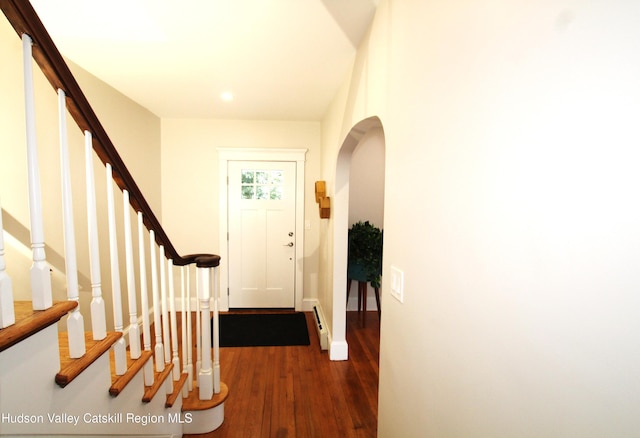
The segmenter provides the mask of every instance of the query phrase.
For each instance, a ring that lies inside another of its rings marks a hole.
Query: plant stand
[[[366,311],[367,307],[367,281],[358,281],[358,312],[362,311],[360,310]],[[374,287],[375,299],[376,297],[377,311],[380,318],[381,312],[380,305],[379,292],[379,288]],[[348,300],[349,294],[351,287],[351,282],[358,280],[349,279],[347,289],[347,302]]]

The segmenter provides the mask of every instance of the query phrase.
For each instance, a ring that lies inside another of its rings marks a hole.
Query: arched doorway
[[[355,124],[345,138],[337,156],[333,214],[334,219],[333,228],[333,305],[332,322],[333,329],[330,356],[332,360],[346,360],[348,356],[348,346],[346,340],[346,296],[347,274],[347,242],[349,225],[350,198],[351,160],[354,152],[366,134],[374,130],[378,130],[384,142],[384,135],[381,120],[374,115]]]

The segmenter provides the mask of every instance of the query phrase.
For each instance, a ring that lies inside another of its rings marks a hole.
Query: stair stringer
[[[170,408],[165,407],[165,397],[161,393],[148,403],[141,402],[144,390],[143,373],[139,372],[117,398],[108,394],[111,381],[109,354],[105,353],[63,389],[54,383],[54,378],[60,367],[57,325],[52,325],[0,353],[0,435],[20,434],[67,435],[143,435],[182,436],[184,416],[181,412],[182,404],[181,398]],[[32,421],[26,423],[26,418]]]

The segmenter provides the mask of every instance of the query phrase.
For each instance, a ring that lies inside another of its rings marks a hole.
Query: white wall
[[[219,230],[219,205],[218,162],[217,148],[275,148],[308,149],[305,165],[305,221],[309,221],[310,229],[305,231],[304,270],[304,298],[315,298],[317,294],[319,217],[314,191],[314,182],[319,179],[320,158],[320,122],[256,121],[191,119],[162,119],[162,184],[163,224],[180,253],[220,253]],[[227,260],[221,260],[221,272],[225,272]]]
[[[448,2],[391,0],[380,5],[369,39],[361,47],[344,105],[344,113],[327,116],[324,132],[341,132],[323,144],[323,173],[332,187],[331,163],[350,128],[365,117],[378,114],[384,127],[386,150],[385,193],[385,242],[379,402],[379,437],[634,436],[640,427],[639,339],[640,271],[640,208],[635,201],[640,184],[637,119],[640,112],[638,3],[625,1],[540,1]],[[392,264],[405,272],[404,304],[389,296],[389,268]]]

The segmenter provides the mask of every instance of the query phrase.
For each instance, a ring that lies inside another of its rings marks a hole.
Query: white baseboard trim
[[[348,345],[346,341],[334,341],[332,338],[332,334],[328,324],[326,324],[326,316],[322,307],[318,300],[312,298],[304,300],[303,305],[305,309],[308,307],[313,311],[314,306],[318,307],[323,319],[325,319],[325,323],[327,331],[329,359],[333,361],[341,361],[348,360]]]
[[[302,307],[298,311],[309,312],[313,311],[313,307],[318,301],[314,298],[305,298],[302,302]],[[175,307],[177,312],[181,312],[183,307],[181,297],[175,297]],[[191,297],[190,302],[191,300],[190,306],[191,312],[195,312],[197,308],[197,298]],[[228,311],[229,309],[223,307],[222,298],[219,302],[219,311]],[[210,308],[213,309],[213,297],[210,301]],[[152,308],[151,311],[152,314]]]
[[[312,312],[313,310],[313,306],[318,304],[319,303],[317,299],[313,298],[304,298],[302,302],[302,307],[301,311],[306,312]]]
[[[330,360],[335,361],[343,361],[348,360],[348,346],[346,341],[333,341],[331,337],[331,333],[329,333],[329,356]]]

